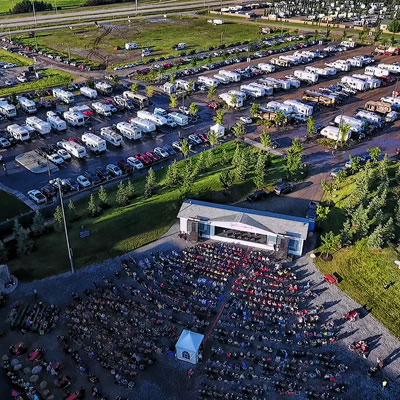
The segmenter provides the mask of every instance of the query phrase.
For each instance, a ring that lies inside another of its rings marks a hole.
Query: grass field
[[[116,188],[108,190],[111,207],[96,218],[87,217],[87,198],[76,203],[77,214],[81,216],[80,220],[69,224],[70,239],[74,254],[75,263],[78,268],[91,263],[99,262],[105,259],[117,256],[155,240],[165,233],[176,220],[176,216],[182,202],[180,187],[172,187],[161,186],[156,195],[148,199],[143,197],[145,178],[141,177],[132,181],[137,195],[128,206],[118,207],[115,203],[115,196]],[[61,273],[69,269],[63,233],[51,233],[36,240],[37,250],[29,256],[13,260],[9,263],[12,271],[22,280],[27,281]],[[216,164],[207,170],[198,174],[191,196],[192,198],[223,203],[234,203],[244,198],[254,187],[252,180],[252,168],[249,174],[249,179],[243,183],[234,185],[229,195],[224,195],[219,179],[219,173],[224,169],[229,168],[230,164],[222,164],[222,149],[232,158],[235,147],[234,142],[229,142],[214,149],[214,160]],[[272,158],[272,164],[267,170],[267,183],[273,185],[282,173],[283,163],[282,158]],[[90,237],[82,239],[78,238],[81,225],[90,232]],[[165,168],[156,172],[157,181],[162,183],[165,176]],[[191,158],[196,161],[199,156],[195,156]],[[179,162],[181,168],[184,162]]]
[[[59,86],[71,83],[75,77],[74,75],[63,71],[52,69],[42,70],[43,78],[33,82],[29,82],[23,83],[10,87],[0,89],[0,96],[7,96],[43,89]]]
[[[0,61],[17,64],[19,66],[28,66],[33,64],[32,60],[26,57],[21,56],[17,54],[1,49],[0,50]]]
[[[30,208],[24,203],[14,196],[6,192],[0,190],[0,221],[4,221],[8,219],[11,219],[15,217],[30,211]]]

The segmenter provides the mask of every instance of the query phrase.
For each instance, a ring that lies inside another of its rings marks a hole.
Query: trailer
[[[126,110],[134,110],[134,105],[132,100],[131,99],[122,97],[118,95],[113,97],[113,100],[116,105],[125,109]]]
[[[274,65],[267,63],[259,63],[258,65],[257,63],[257,68],[266,73],[270,73],[275,72],[276,68],[275,65]]]
[[[21,126],[17,124],[14,124],[7,126],[7,131],[15,140],[19,141],[24,142],[30,139],[30,135],[28,130],[24,127]]]
[[[176,93],[177,89],[176,85],[170,82],[166,82],[165,84],[164,82],[163,89],[164,93],[168,94],[172,94]]]
[[[37,112],[36,102],[35,104],[35,102],[22,96],[17,98],[18,100],[18,102],[22,110],[29,114],[33,114]]]
[[[183,126],[188,125],[189,121],[189,120],[188,116],[180,113],[174,112],[170,113],[169,112],[169,116],[180,126]]]
[[[121,135],[116,132],[110,127],[102,127],[100,131],[100,136],[108,143],[116,147],[121,147],[123,143],[123,140]]]
[[[236,100],[234,102],[234,98],[235,94],[225,93],[223,93],[218,96],[218,97],[222,99],[228,106],[235,108],[239,108],[243,106],[243,102],[244,102],[243,98],[241,97],[236,96]]]
[[[376,112],[382,114],[386,114],[392,111],[392,104],[381,101],[369,101],[365,103],[364,108],[367,111]]]
[[[214,77],[216,80],[223,84],[229,84],[231,81],[229,77],[225,75],[221,74],[215,74]]]
[[[109,104],[105,104],[100,102],[96,102],[91,104],[92,107],[95,112],[106,117],[108,117],[112,116],[111,106]]]
[[[369,75],[359,74],[353,74],[352,77],[358,79],[362,80],[367,83],[367,89],[372,89],[379,88],[381,85],[381,81],[378,79],[374,78]]]
[[[62,114],[64,118],[67,123],[68,124],[74,127],[80,126],[84,126],[86,122],[85,116],[82,112],[76,111],[67,111]]]
[[[75,98],[74,97],[73,93],[70,92],[60,88],[54,88],[52,92],[54,98],[67,104],[71,104],[73,103]]]
[[[301,81],[312,83],[317,83],[319,78],[318,74],[312,73],[314,72],[310,72],[299,70],[295,70],[294,73],[294,77],[298,78]]]
[[[229,93],[228,94],[232,95],[236,95],[237,97],[242,99],[243,103],[244,103],[247,97],[246,93],[242,91],[236,90],[231,90],[227,92]]]
[[[286,116],[287,115],[294,113],[294,110],[292,106],[288,104],[281,103],[276,101],[271,101],[266,104],[267,109],[268,109],[274,112],[282,111]]]
[[[102,82],[100,81],[95,83],[95,89],[100,93],[104,95],[108,95],[112,94],[113,90],[113,86],[106,82]]]
[[[273,59],[269,60],[270,64],[282,67],[289,67],[293,64],[288,60],[285,60],[277,58],[271,58]]]
[[[391,47],[388,48],[384,50],[384,55],[387,56],[391,56],[398,55],[399,53],[399,48],[391,46]]]
[[[367,90],[367,83],[362,80],[354,78],[350,76],[345,76],[341,78],[341,83],[346,85],[353,89],[357,90],[358,91],[363,91]]]
[[[137,112],[137,117],[153,122],[157,127],[161,127],[162,126],[167,125],[167,120],[165,117],[146,111],[141,110]]]
[[[134,125],[138,126],[141,130],[142,132],[146,133],[150,133],[155,131],[156,130],[156,126],[153,122],[146,119],[141,119],[143,118],[135,117],[137,118],[132,118],[130,121],[131,124]]]
[[[378,63],[378,68],[382,69],[386,69],[387,70],[391,73],[396,74],[400,73],[400,65],[394,64],[388,64],[380,63],[379,65]]]
[[[286,100],[282,103],[289,106],[290,106],[294,109],[296,113],[301,115],[307,117],[311,116],[313,113],[313,107],[310,105],[305,104],[298,100]]]
[[[357,112],[356,117],[366,121],[370,124],[379,126],[380,128],[385,123],[385,119],[381,116],[372,112],[366,111],[360,110],[362,111]]]
[[[338,126],[348,125],[349,126],[351,131],[357,133],[363,132],[365,130],[366,126],[366,125],[365,121],[363,121],[354,117],[349,116],[345,115],[337,115],[334,120],[334,123]]]
[[[88,98],[92,99],[96,99],[97,97],[97,91],[94,89],[85,86],[80,88],[80,94]]]
[[[253,82],[249,83],[250,88],[251,87],[262,89],[260,90],[264,92],[263,96],[271,96],[273,93],[273,89],[272,87],[262,83],[258,82]]]
[[[81,139],[84,144],[92,151],[97,154],[101,153],[107,150],[106,141],[102,138],[90,132],[87,132],[82,135]]]
[[[167,111],[165,109],[161,108],[155,108],[154,110],[154,114],[158,116],[161,116],[166,119],[166,125],[173,128],[177,126],[177,124],[174,119],[169,116]]]
[[[281,78],[277,80],[277,81],[280,87],[280,89],[285,90],[290,90],[291,86],[291,82],[289,80],[282,78]],[[297,83],[298,81],[300,86],[300,81],[297,80]]]
[[[219,73],[220,74],[227,76],[230,80],[232,82],[238,82],[241,80],[241,76],[239,73],[232,71],[224,70],[220,70]]]
[[[382,97],[380,100],[384,102],[388,103],[392,105],[396,105],[399,106],[400,104],[400,97],[386,96],[387,97]]]
[[[310,90],[306,90],[303,95],[302,98],[303,100],[316,103],[325,106],[331,107],[336,105],[336,98],[332,96],[315,91]]]
[[[123,97],[126,98],[131,99],[133,103],[139,107],[141,109],[145,108],[149,106],[149,101],[148,97],[142,95],[137,93],[133,93],[132,91],[124,91],[123,93]]]
[[[75,142],[69,141],[64,141],[66,140],[57,143],[72,156],[78,159],[83,159],[87,157],[87,153],[85,147]]]
[[[32,128],[41,135],[46,136],[50,133],[51,129],[51,125],[47,122],[42,120],[39,118],[35,116],[31,116],[26,119],[26,125],[31,127]]]
[[[325,63],[326,66],[334,68],[341,71],[346,72],[350,71],[351,67],[351,65],[348,61],[342,60],[337,60],[331,63]]]
[[[265,94],[265,90],[262,88],[258,88],[253,86],[247,85],[241,85],[240,87],[240,91],[247,93],[245,94],[256,98],[261,97]]]
[[[53,129],[59,132],[64,131],[67,129],[67,125],[66,121],[65,121],[59,117],[56,113],[52,111],[48,111],[46,114],[47,118],[47,121]]]
[[[17,113],[16,112],[16,107],[13,105],[4,100],[0,100],[0,114],[8,118],[11,118],[16,117]]]
[[[137,140],[141,139],[142,135],[142,130],[138,126],[129,124],[131,123],[125,122],[119,122],[116,126],[116,127],[123,137],[132,140]]]
[[[366,66],[364,74],[378,77],[382,77],[389,76],[390,74],[390,72],[386,69],[384,69],[372,66]]]
[[[294,88],[296,89],[300,87],[301,86],[301,82],[297,79],[290,77],[292,78],[288,78],[287,77],[286,82],[289,82],[290,86],[290,88]]]
[[[326,126],[320,131],[320,135],[321,135],[335,141],[347,141],[349,140],[351,136],[351,132],[349,130],[343,137],[339,128],[334,126]]]
[[[203,84],[207,86],[208,87],[213,87],[211,86],[217,87],[219,83],[217,80],[206,76],[199,76],[197,81],[201,84]]]

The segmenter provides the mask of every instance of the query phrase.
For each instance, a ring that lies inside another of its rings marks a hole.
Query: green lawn
[[[15,217],[30,211],[30,208],[16,197],[4,191],[0,191],[0,221],[4,221],[8,219],[11,219]]]
[[[88,199],[83,199],[76,203],[77,214],[81,216],[79,220],[69,224],[70,239],[77,268],[123,254],[155,240],[165,233],[176,220],[176,216],[182,202],[182,193],[178,187],[171,188],[161,185],[156,195],[148,199],[143,198],[145,178],[141,177],[132,181],[137,195],[128,206],[118,207],[115,203],[115,196],[116,188],[108,190],[111,207],[95,218],[88,217],[87,208]],[[11,270],[23,281],[27,281],[61,273],[69,269],[63,233],[50,233],[36,240],[36,251],[31,255],[10,261]],[[236,147],[232,141],[216,148],[214,158],[216,164],[207,170],[198,174],[191,196],[192,198],[223,203],[234,203],[246,197],[254,188],[251,178],[251,171],[248,180],[243,183],[235,185],[229,195],[224,194],[219,179],[219,173],[231,164],[222,165],[221,157],[223,148],[231,158]],[[282,175],[283,162],[282,158],[273,157],[271,166],[267,170],[267,183],[271,185],[275,183],[278,177]],[[90,237],[82,239],[78,238],[81,225],[90,232]],[[157,180],[162,184],[165,174],[165,168],[156,172]],[[196,161],[198,155],[191,158]],[[181,168],[184,162],[179,162]]]
[[[33,61],[30,59],[8,51],[1,49],[0,50],[0,61],[17,64],[19,66],[28,66],[33,64]]]
[[[75,75],[63,71],[52,69],[42,70],[43,78],[32,82],[22,83],[14,86],[0,89],[0,96],[8,96],[16,94],[49,88],[63,85],[71,83],[75,79]]]

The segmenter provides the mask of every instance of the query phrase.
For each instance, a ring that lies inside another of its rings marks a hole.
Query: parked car
[[[89,171],[85,171],[83,175],[94,185],[100,184],[101,180],[97,174],[96,173],[92,173]]]
[[[251,118],[250,117],[242,116],[238,119],[240,119],[240,121],[246,124],[251,124],[253,122]]]
[[[176,154],[176,152],[174,148],[170,145],[166,144],[168,145],[164,145],[162,148],[167,151],[170,156],[172,156]]]
[[[153,162],[158,161],[162,158],[161,157],[154,153],[150,151],[146,152],[145,155],[153,161]]]
[[[110,174],[108,170],[100,168],[96,168],[95,173],[96,171],[96,174],[102,182],[103,181],[108,180],[110,178]]]
[[[341,171],[344,171],[344,168],[340,167],[338,167],[332,170],[330,175],[332,176],[330,177],[336,178]]]
[[[144,166],[142,162],[138,159],[134,157],[128,157],[127,159],[127,163],[133,167],[133,168],[138,169],[142,169]]]
[[[122,176],[123,172],[122,171],[119,167],[114,164],[108,164],[106,167],[106,169],[113,177]]]
[[[11,146],[11,144],[6,138],[2,137],[0,137],[0,148],[6,148]]]
[[[141,161],[144,165],[148,165],[152,163],[152,161],[148,156],[144,154],[139,153],[134,157]]]
[[[83,175],[79,175],[77,178],[77,182],[80,187],[82,188],[86,188],[91,186],[91,182]]]
[[[188,140],[189,139],[196,145],[198,145],[202,143],[202,139],[198,136],[194,134],[192,134],[188,136]]]
[[[251,202],[256,201],[263,200],[267,198],[268,194],[266,191],[262,190],[258,190],[253,193],[247,196],[247,201]]]
[[[59,149],[58,151],[57,149],[57,154],[61,157],[62,157],[64,161],[66,161],[71,160],[71,156],[67,151],[63,149]]]
[[[161,147],[157,147],[154,149],[154,153],[158,155],[158,156],[162,158],[166,158],[170,156],[169,155],[168,151],[164,149]]]
[[[288,183],[282,183],[274,188],[275,194],[279,195],[286,194],[292,192],[293,188],[293,185]]]
[[[120,160],[117,164],[118,168],[120,168],[123,173],[126,174],[131,174],[133,172],[133,168],[128,162],[124,160]]]
[[[28,191],[28,197],[36,203],[36,204],[41,205],[46,203],[47,202],[47,198],[39,190],[35,189]]]
[[[54,153],[52,154],[48,154],[47,156],[48,160],[52,162],[57,165],[61,165],[64,161],[64,160],[58,153]]]

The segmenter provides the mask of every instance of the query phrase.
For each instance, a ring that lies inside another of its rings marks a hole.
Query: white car
[[[192,134],[187,137],[191,140],[196,144],[201,144],[202,142],[202,140],[197,136],[193,134]]]
[[[62,157],[64,161],[67,161],[71,159],[71,155],[65,150],[63,149],[61,149],[57,151],[57,154],[61,157]]]
[[[10,146],[11,144],[6,138],[0,137],[0,148],[6,148]]]
[[[86,188],[92,185],[91,184],[89,180],[84,176],[83,175],[79,175],[77,178],[77,182],[81,188]]]
[[[133,168],[138,169],[142,169],[144,167],[142,162],[134,157],[128,157],[127,160],[128,164],[132,166]]]
[[[9,64],[6,64],[2,67],[5,69],[17,67],[17,64],[11,63],[7,63]]]
[[[52,154],[48,154],[47,157],[50,161],[57,165],[61,165],[64,161],[64,160],[58,153],[54,153]]]
[[[190,112],[189,108],[184,106],[180,106],[179,109],[179,111],[183,113],[184,114],[189,115],[190,113]]]
[[[157,147],[154,149],[154,153],[158,155],[163,158],[165,158],[169,157],[169,153],[164,149],[160,147]]]
[[[37,189],[33,189],[33,190],[28,191],[28,197],[34,201],[37,205],[45,204],[47,201],[46,197],[38,190]]]
[[[106,169],[113,177],[122,176],[122,170],[117,166],[113,164],[108,164],[106,167]]]
[[[253,122],[251,118],[249,117],[242,116],[241,118],[240,116],[240,121],[241,121],[246,124],[251,124]]]

